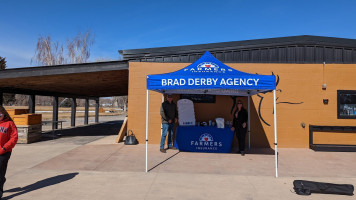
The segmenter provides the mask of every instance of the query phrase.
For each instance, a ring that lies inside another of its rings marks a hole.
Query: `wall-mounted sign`
[[[180,97],[180,99],[187,99],[191,100],[195,103],[215,103],[216,99],[216,96],[214,95],[198,94],[181,94]]]

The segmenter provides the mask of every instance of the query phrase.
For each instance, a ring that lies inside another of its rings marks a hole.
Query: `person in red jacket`
[[[16,144],[18,139],[18,134],[17,129],[13,121],[3,106],[0,106],[0,199],[3,195],[3,187],[6,180],[5,176],[7,168],[9,158],[10,158],[12,150]]]

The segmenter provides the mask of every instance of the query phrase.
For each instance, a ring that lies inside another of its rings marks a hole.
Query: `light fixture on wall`
[[[323,99],[323,103],[325,104],[328,104],[329,99]]]
[[[326,90],[327,84],[326,86],[325,77],[325,64],[327,63],[323,62],[323,80],[322,89],[325,90]]]
[[[303,122],[300,123],[302,124],[300,124],[302,128],[305,128],[306,126],[307,125]]]

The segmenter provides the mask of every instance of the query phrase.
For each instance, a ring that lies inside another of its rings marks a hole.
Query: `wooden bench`
[[[342,132],[355,133],[356,135],[356,126],[331,126],[313,125],[309,125],[309,148],[314,150],[315,151],[325,151],[346,152],[356,152],[356,145],[350,145],[330,144],[314,144],[314,131],[319,132],[337,132],[344,133]]]
[[[50,123],[51,124],[56,124],[57,122],[57,127],[59,123],[61,128],[60,128],[62,131],[62,123],[66,121],[42,121],[42,125],[46,125]]]

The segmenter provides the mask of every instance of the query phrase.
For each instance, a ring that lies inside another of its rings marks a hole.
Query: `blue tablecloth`
[[[175,147],[181,151],[196,152],[219,153],[230,153],[234,135],[234,132],[229,129],[231,128],[218,128],[210,126],[203,127],[199,126],[178,126],[176,132],[175,143]]]

